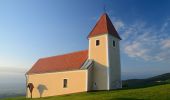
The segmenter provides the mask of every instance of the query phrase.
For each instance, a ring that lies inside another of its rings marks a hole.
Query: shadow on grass
[[[142,99],[130,98],[115,98],[113,99],[109,99],[112,100],[145,100],[147,99]]]
[[[140,89],[150,87],[159,86],[168,84],[170,83],[161,83],[157,84],[159,83],[155,84],[150,84],[146,83],[148,84],[138,85],[127,87],[125,87],[118,89],[109,90],[110,91],[114,91],[121,90],[119,91],[124,90],[136,89]],[[89,95],[96,95],[98,91],[99,92],[104,92],[108,90],[93,90],[91,91],[89,91],[87,92],[91,94]],[[121,99],[124,100],[144,100],[142,99],[130,99],[126,98],[128,99]],[[122,100],[120,99],[115,99],[118,100]],[[114,100],[114,99],[113,98],[113,100]]]

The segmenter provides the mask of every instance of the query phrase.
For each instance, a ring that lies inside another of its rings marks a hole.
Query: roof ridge
[[[71,70],[80,69],[80,68],[84,62],[88,57],[88,50],[79,50],[81,51],[76,51],[65,54],[63,54],[55,56],[43,58],[39,59],[32,67],[29,71],[26,72],[26,74],[44,73],[49,72],[53,72],[67,70]]]
[[[115,32],[117,33],[115,34],[114,35],[114,36],[121,40],[121,38],[118,33],[115,27],[114,28],[114,25],[109,17],[107,13],[104,15],[106,15],[106,19],[107,29],[109,33],[111,28],[108,26],[112,25],[110,26],[113,26],[114,33]],[[109,24],[110,24],[110,25],[109,25]]]
[[[89,38],[91,34],[97,26],[98,25],[100,21],[99,20],[104,16],[100,16],[98,19],[97,23],[95,25],[88,36],[86,37]],[[104,14],[103,13],[103,15],[104,15]]]
[[[109,24],[108,26],[107,16],[108,17],[107,13],[104,13],[106,17],[105,18],[106,22],[106,26],[108,33],[109,31],[109,26],[108,28]]]
[[[39,60],[42,59],[43,60],[44,59],[56,57],[67,55],[74,54],[76,53],[88,51],[88,49],[84,50],[74,51],[67,53],[65,53],[53,56],[45,57],[39,59]]]

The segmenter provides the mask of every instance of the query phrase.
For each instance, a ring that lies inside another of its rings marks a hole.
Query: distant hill
[[[18,97],[19,96],[25,96],[25,94],[24,93],[22,94],[15,93],[17,94],[13,93],[9,93],[11,94],[3,93],[5,94],[0,94],[0,99],[3,98]]]
[[[25,90],[26,92],[25,88],[25,84],[23,83],[0,83],[0,98],[13,97],[20,96],[24,96],[25,94]]]
[[[170,73],[165,73],[167,74],[164,74],[156,76],[150,78],[142,79],[132,79],[126,80],[122,82],[124,88],[125,87],[129,88],[140,87],[144,87],[156,85],[166,84],[170,83]]]

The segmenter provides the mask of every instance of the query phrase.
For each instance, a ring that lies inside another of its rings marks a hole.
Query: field
[[[170,100],[170,73],[165,73],[167,74],[164,74],[156,76],[150,78],[142,79],[132,79],[123,81],[123,89],[118,90],[106,91],[98,91],[94,92],[80,93],[67,95],[50,97],[33,99],[27,99],[24,97],[18,97],[12,98],[0,99],[1,100]]]
[[[146,87],[138,88],[128,88],[119,90],[105,91],[91,92],[85,93],[69,94],[71,95],[58,96],[42,98],[36,99],[25,99],[25,97],[20,97],[12,98],[2,99],[5,100],[170,100],[170,84],[166,84],[162,85],[158,85]]]

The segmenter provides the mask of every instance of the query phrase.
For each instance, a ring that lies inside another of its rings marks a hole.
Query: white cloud
[[[115,28],[119,30],[120,29],[124,28],[124,23],[120,20],[116,20],[114,23]]]
[[[162,25],[161,32],[162,32],[167,28],[169,23],[167,22],[166,22]]]
[[[121,33],[122,33],[121,36],[123,40],[122,41],[122,45],[121,50],[130,57],[140,58],[149,61],[147,60],[158,61],[170,61],[170,36],[167,34],[170,32],[167,27],[169,27],[169,22],[168,20],[160,26],[162,27],[160,28],[156,28],[157,26],[154,27],[152,24],[152,27],[150,26],[145,22],[136,22],[129,25],[122,21],[122,20],[114,18],[113,21],[114,24],[116,29]]]
[[[149,50],[150,49],[144,48],[143,48],[141,44],[138,42],[134,42],[130,44],[126,46],[125,45],[124,52],[130,56],[131,57],[138,57],[142,58],[146,60],[149,60],[149,56],[145,54],[147,54]],[[142,48],[144,49],[141,49]]]
[[[163,49],[170,49],[170,38],[168,39],[162,40],[161,43]]]

